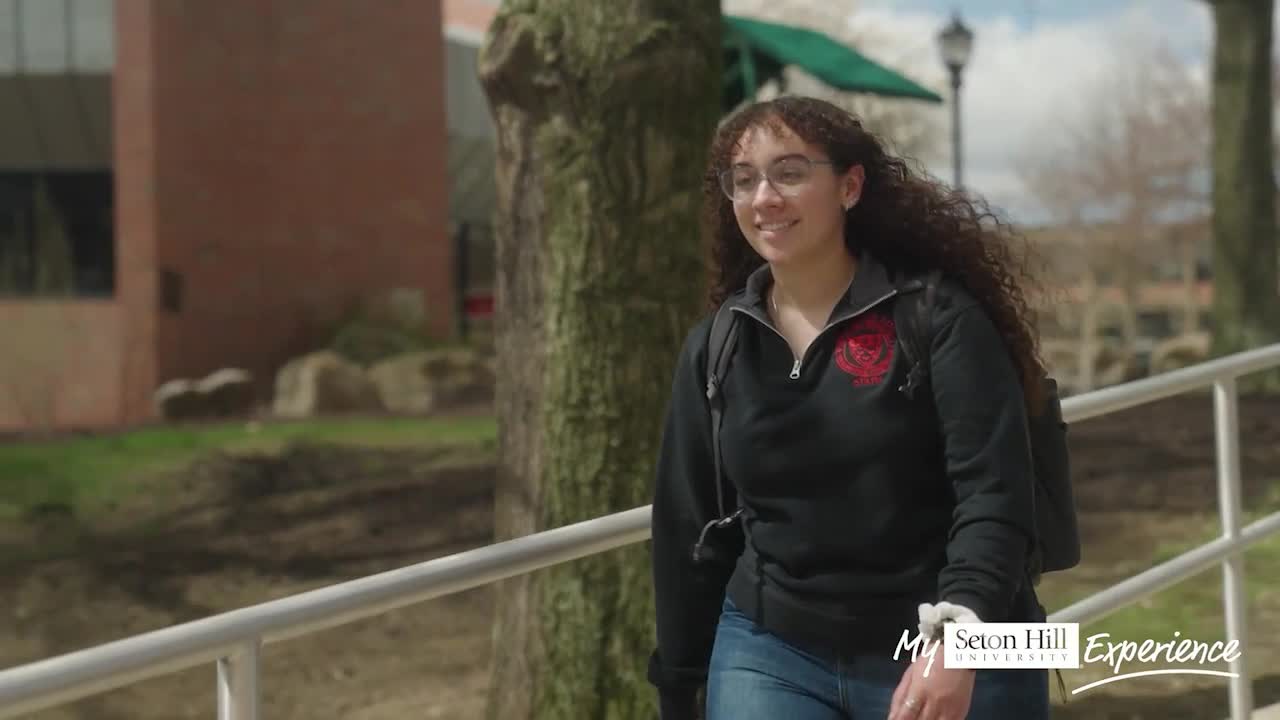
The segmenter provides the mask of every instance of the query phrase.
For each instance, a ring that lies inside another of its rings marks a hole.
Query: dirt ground
[[[482,545],[491,537],[492,468],[479,456],[436,450],[362,450],[303,446],[277,456],[207,458],[171,480],[179,491],[143,497],[92,525],[59,516],[0,527],[0,619],[0,664],[0,669]],[[487,680],[492,604],[490,590],[480,589],[267,647],[263,659],[263,716],[284,719],[481,718]],[[1078,571],[1096,582],[1112,582],[1150,566],[1154,545],[1189,519],[1216,514],[1211,399],[1197,395],[1081,423],[1072,429],[1073,459],[1086,535],[1087,563]],[[148,720],[213,717],[215,669],[210,665],[100,695],[71,705],[29,716],[46,720]],[[1055,718],[1222,718],[1227,714],[1224,682],[1174,683],[1128,681],[1089,692],[1056,711]],[[1241,428],[1246,507],[1280,483],[1280,400],[1254,400],[1242,404]],[[1258,702],[1280,701],[1280,614],[1258,629],[1249,655]],[[1068,674],[1068,689],[1080,684]]]

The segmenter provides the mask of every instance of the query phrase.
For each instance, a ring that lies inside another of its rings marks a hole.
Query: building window
[[[110,170],[82,171],[0,172],[0,296],[38,296],[110,297],[114,295],[116,282],[112,179]]]

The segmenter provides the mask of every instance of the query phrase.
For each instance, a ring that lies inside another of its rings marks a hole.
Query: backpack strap
[[[899,289],[900,297],[894,306],[894,318],[903,351],[909,365],[907,380],[899,389],[910,398],[914,397],[914,392],[926,383],[930,372],[932,336],[932,319],[938,284],[941,279],[941,271],[934,270],[922,279],[910,280]]]
[[[722,469],[722,456],[719,438],[724,404],[721,388],[721,383],[726,374],[736,346],[738,318],[727,301],[718,308],[712,322],[707,350],[706,385],[706,395],[710,408],[712,428],[712,446],[717,498],[717,508],[720,518],[726,514],[724,499],[724,481]]]
[[[708,533],[714,528],[723,528],[735,522],[742,513],[742,499],[738,499],[738,510],[726,517],[725,495],[725,480],[723,476],[720,434],[724,404],[721,387],[721,383],[727,372],[737,341],[738,318],[730,309],[727,301],[717,309],[712,321],[707,347],[705,376],[706,380],[706,393],[711,415],[712,447],[717,505],[717,517],[704,525],[692,550],[692,556],[696,564],[708,560],[714,561],[718,554],[713,546],[708,544]]]

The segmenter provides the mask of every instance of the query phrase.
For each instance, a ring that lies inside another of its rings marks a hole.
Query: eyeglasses
[[[773,189],[783,196],[792,197],[797,196],[810,179],[815,165],[832,165],[832,161],[814,160],[797,155],[780,158],[767,167],[764,174]],[[722,190],[732,202],[746,202],[755,194],[761,179],[761,172],[754,167],[743,165],[731,168],[722,172],[719,177]]]

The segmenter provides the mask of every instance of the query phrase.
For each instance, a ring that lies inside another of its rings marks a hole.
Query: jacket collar
[[[856,256],[856,269],[853,279],[845,293],[833,308],[833,316],[852,309],[868,307],[896,290],[897,286],[888,268],[867,250],[859,250]],[[771,267],[766,263],[750,274],[745,287],[730,303],[744,309],[761,311],[768,318],[766,303],[767,292],[772,282]]]

